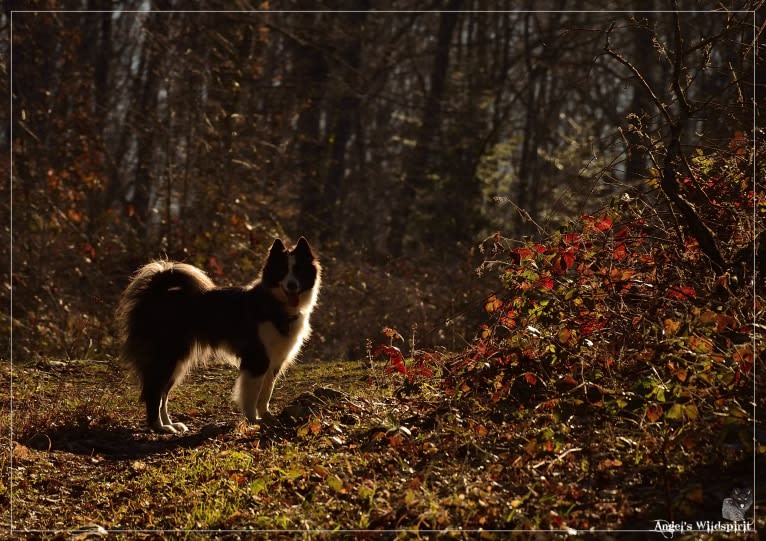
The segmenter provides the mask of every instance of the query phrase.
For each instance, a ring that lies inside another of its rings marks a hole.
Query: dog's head
[[[291,310],[300,311],[311,307],[315,301],[318,289],[321,268],[317,258],[306,239],[302,236],[292,250],[288,250],[279,238],[275,240],[269,252],[268,258],[262,274],[262,282],[271,289],[277,298],[288,306]]]

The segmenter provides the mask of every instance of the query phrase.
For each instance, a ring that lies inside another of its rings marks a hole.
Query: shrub
[[[762,184],[753,182],[754,163],[764,164],[766,144],[755,149],[742,134],[737,134],[727,152],[696,153],[689,163],[693,176],[679,181],[685,197],[693,203],[703,222],[714,231],[719,248],[729,265],[725,272],[716,273],[694,237],[687,235],[657,188],[646,194],[625,194],[597,214],[582,216],[543,241],[515,242],[496,234],[483,242],[484,261],[481,271],[498,272],[502,287],[484,303],[487,320],[473,344],[451,362],[451,373],[445,380],[448,393],[455,396],[471,395],[517,412],[527,407],[544,407],[561,414],[596,410],[639,423],[693,423],[704,418],[707,426],[746,426],[746,404],[754,389],[753,368],[764,353],[763,328],[757,324],[765,310],[760,262],[753,263],[752,252],[764,237],[762,219],[766,206]]]

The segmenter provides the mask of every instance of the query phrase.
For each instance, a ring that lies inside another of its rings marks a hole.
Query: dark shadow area
[[[231,422],[217,425],[208,424],[198,431],[191,431],[185,434],[171,434],[167,435],[157,434],[144,429],[137,429],[130,427],[99,427],[85,428],[75,425],[67,425],[56,428],[48,432],[26,435],[21,440],[24,444],[33,449],[50,452],[61,451],[81,455],[99,455],[114,459],[136,459],[167,452],[180,448],[192,448],[200,446],[207,441],[231,432],[235,428]]]
[[[108,420],[88,424],[78,420],[49,430],[20,435],[19,441],[32,449],[48,452],[58,451],[81,455],[98,455],[117,460],[136,459],[168,452],[181,448],[195,448],[213,439],[233,440],[240,442],[259,440],[259,447],[269,446],[278,442],[293,439],[296,427],[306,422],[310,415],[319,413],[326,406],[345,397],[344,393],[328,388],[319,388],[311,392],[305,392],[288,403],[274,418],[270,424],[254,425],[242,432],[237,422],[209,422],[197,429],[193,428],[185,434],[157,434],[147,429],[130,426],[108,426]],[[184,423],[195,420],[183,418]],[[203,419],[195,419],[199,424]]]
[[[624,530],[651,530],[660,526],[699,530],[709,529],[719,535],[727,533],[720,528],[734,527],[734,523],[722,515],[724,500],[731,497],[732,493],[750,489],[748,503],[743,510],[743,520],[735,521],[741,529],[743,522],[753,526],[753,519],[761,514],[766,500],[766,485],[756,482],[754,495],[752,492],[754,473],[766,469],[766,458],[759,454],[754,461],[750,456],[726,465],[711,463],[698,466],[686,474],[678,475],[656,471],[646,477],[647,486],[642,488],[645,492],[641,495],[640,500],[654,499],[655,503],[640,513],[634,514],[620,527]],[[748,531],[728,532],[734,537],[755,538],[756,532],[761,539],[766,531],[752,529]],[[693,532],[685,536],[683,529],[677,529],[673,539],[699,538],[699,533]]]

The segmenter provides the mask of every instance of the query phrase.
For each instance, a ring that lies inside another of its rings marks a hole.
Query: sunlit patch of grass
[[[189,434],[160,436],[143,429],[143,412],[133,385],[112,386],[112,394],[101,394],[104,385],[113,383],[114,373],[103,370],[91,374],[89,365],[74,365],[57,373],[39,374],[32,368],[19,371],[16,386],[27,416],[14,433],[13,499],[15,528],[71,530],[86,524],[97,524],[108,530],[152,529],[173,531],[174,536],[194,539],[207,530],[251,530],[402,529],[411,530],[471,528],[558,528],[589,525],[619,527],[633,503],[630,486],[650,480],[656,488],[657,466],[633,459],[641,453],[633,446],[619,449],[621,464],[603,450],[630,437],[596,418],[583,425],[556,423],[546,411],[520,411],[511,419],[494,416],[491,407],[470,396],[457,400],[442,395],[427,382],[405,394],[397,394],[403,379],[387,375],[370,379],[366,362],[299,363],[288,372],[275,393],[275,414],[304,400],[318,397],[298,420],[281,414],[282,425],[270,427],[247,424],[230,404],[228,395],[235,371],[223,368],[193,374],[171,402],[171,413],[191,426]],[[614,502],[599,505],[600,489],[614,491]],[[645,511],[656,507],[656,489],[649,489]],[[342,392],[322,393],[324,385]],[[33,397],[44,410],[34,409]]]

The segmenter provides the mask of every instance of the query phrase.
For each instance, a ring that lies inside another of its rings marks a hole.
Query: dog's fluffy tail
[[[137,271],[120,299],[116,313],[116,321],[122,346],[123,359],[141,372],[142,363],[148,361],[144,357],[145,349],[149,344],[145,343],[152,338],[158,326],[162,326],[164,320],[178,315],[164,312],[175,303],[167,303],[168,295],[178,298],[185,298],[212,289],[215,285],[205,273],[195,267],[187,264],[158,260],[145,265]]]

